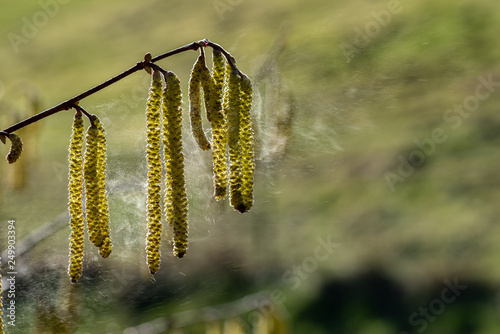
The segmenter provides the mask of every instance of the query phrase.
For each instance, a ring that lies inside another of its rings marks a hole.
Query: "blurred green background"
[[[500,4],[495,0],[350,1],[162,1],[153,0],[69,1],[13,1],[0,6],[0,129],[76,95],[136,64],[148,52],[156,55],[206,37],[222,46],[236,57],[239,68],[254,80],[253,115],[257,142],[255,206],[244,216],[212,198],[210,155],[195,148],[184,121],[187,185],[189,197],[190,247],[185,259],[173,258],[168,241],[163,240],[161,271],[151,278],[145,263],[145,185],[146,179],[144,110],[150,76],[141,71],[82,101],[81,105],[104,120],[108,143],[108,192],[110,201],[113,253],[109,259],[100,259],[96,248],[86,243],[83,278],[71,287],[67,273],[69,227],[64,224],[67,201],[67,153],[73,112],[60,112],[18,132],[25,141],[25,154],[17,164],[0,163],[0,252],[6,248],[8,219],[15,219],[18,244],[33,230],[61,220],[64,226],[17,258],[16,327],[6,326],[6,333],[218,333],[221,327],[228,333],[478,333],[487,334],[500,332],[500,228],[498,221],[500,145],[500,46],[498,35]],[[160,65],[177,73],[183,83],[185,118],[188,77],[197,54],[191,51],[160,61]],[[0,155],[6,156],[9,146],[0,144]]]

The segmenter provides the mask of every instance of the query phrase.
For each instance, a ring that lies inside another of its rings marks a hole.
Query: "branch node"
[[[150,52],[147,52],[144,57],[144,61],[140,63],[142,63],[144,67],[144,70],[151,75],[152,74],[152,70],[150,66],[148,66],[150,63],[152,59],[152,56]]]

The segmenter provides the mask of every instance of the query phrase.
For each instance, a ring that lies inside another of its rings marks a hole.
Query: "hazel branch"
[[[193,42],[193,43],[186,45],[149,59],[146,56],[144,61],[137,62],[134,66],[112,78],[78,95],[51,108],[37,114],[0,131],[3,134],[9,134],[24,127],[61,111],[70,109],[77,105],[79,101],[115,83],[131,74],[143,69],[162,59],[169,57],[188,50],[196,50],[200,47],[199,42]]]

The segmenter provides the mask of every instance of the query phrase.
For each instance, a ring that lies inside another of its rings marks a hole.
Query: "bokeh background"
[[[240,69],[254,79],[253,115],[257,142],[254,208],[243,215],[212,198],[210,155],[196,149],[190,136],[188,123],[184,123],[187,184],[189,197],[190,249],[182,261],[173,256],[168,240],[163,240],[161,270],[151,278],[145,263],[145,187],[146,179],[144,110],[150,76],[141,71],[82,101],[81,105],[104,120],[108,142],[108,188],[114,249],[110,259],[102,259],[95,248],[86,242],[83,277],[77,285],[70,285],[67,273],[69,227],[67,223],[67,157],[73,112],[61,112],[19,131],[26,150],[17,164],[0,163],[0,252],[7,248],[7,221],[14,218],[17,234],[16,327],[6,326],[6,333],[244,333],[400,333],[498,333],[500,329],[500,231],[499,218],[500,182],[500,45],[499,40],[500,4],[493,0],[274,1],[222,0],[211,1],[149,0],[94,1],[44,0],[0,3],[0,129],[76,95],[136,64],[149,51],[153,56],[206,37],[233,53]],[[183,85],[185,116],[188,77],[198,53],[190,51],[161,61],[160,65],[177,73]],[[0,145],[0,154],[6,156],[9,145]]]

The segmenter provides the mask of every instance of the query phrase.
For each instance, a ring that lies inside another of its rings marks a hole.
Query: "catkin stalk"
[[[76,283],[81,276],[82,272],[84,237],[84,222],[82,198],[83,188],[83,159],[82,155],[84,134],[83,116],[81,112],[76,112],[74,118],[69,150],[69,209],[71,233],[70,238],[70,262],[68,270],[70,278],[72,283]]]
[[[167,168],[166,187],[166,196],[165,194],[167,221],[173,226],[174,244],[173,253],[181,259],[185,254],[188,246],[187,237],[188,229],[187,210],[188,206],[185,186],[184,167],[184,156],[182,152],[182,97],[179,78],[172,72],[167,72],[165,75],[166,86],[163,93],[163,103],[162,107],[164,123],[164,131],[165,163]]]
[[[148,225],[147,244],[146,248],[147,254],[147,261],[150,273],[153,274],[159,270],[160,264],[160,243],[162,230],[160,201],[161,193],[161,177],[162,169],[160,153],[161,121],[161,111],[160,113],[162,86],[161,75],[159,71],[154,71],[146,108],[147,139],[146,154],[148,168],[147,191],[147,217]]]

